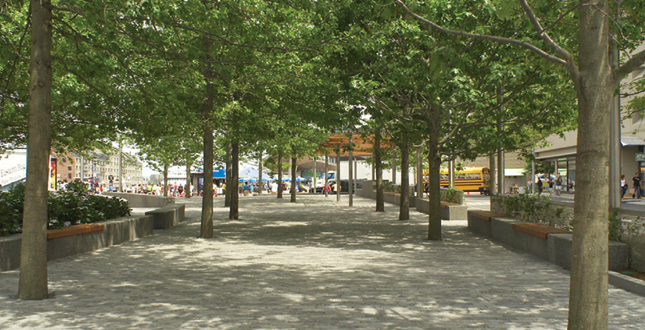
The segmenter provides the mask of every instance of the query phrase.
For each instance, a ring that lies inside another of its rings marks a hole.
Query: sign
[[[49,190],[53,190],[51,191],[57,190],[57,159],[53,157],[50,157],[50,164],[49,168],[50,172],[49,179]]]
[[[23,180],[26,178],[26,151],[22,150],[10,150],[4,154],[0,154],[0,185],[7,186],[15,182]]]
[[[645,161],[645,153],[635,153],[635,161],[636,161],[640,162]]]

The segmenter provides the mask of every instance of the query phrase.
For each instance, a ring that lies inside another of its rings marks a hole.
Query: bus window
[[[457,177],[459,179],[465,179],[465,174],[463,173],[459,173]]]
[[[481,174],[479,173],[475,173],[474,175],[474,179],[477,180],[481,180]]]

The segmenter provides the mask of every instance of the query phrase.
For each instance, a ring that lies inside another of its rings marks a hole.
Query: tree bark
[[[52,24],[51,2],[47,0],[31,0],[32,29],[31,33],[32,43],[30,63],[28,139],[28,158],[27,177],[23,215],[23,229],[21,245],[20,274],[18,298],[25,300],[39,300],[48,298],[47,267],[47,205],[48,197],[49,157],[51,145],[51,102],[52,62],[51,58]]]
[[[384,212],[384,194],[383,175],[383,171],[381,153],[380,145],[381,141],[381,131],[378,127],[375,132],[374,156],[374,160],[376,179],[376,212]]]
[[[235,140],[232,144],[231,157],[232,155],[232,186],[231,205],[229,211],[229,220],[235,220],[239,219],[239,142]]]
[[[617,85],[614,81],[608,57],[607,1],[595,1],[594,6],[581,6],[579,10],[580,17],[579,38],[579,76],[572,75],[578,98],[578,140],[576,160],[576,197],[574,203],[573,236],[569,304],[569,329],[606,329],[608,325],[608,228],[607,221],[609,214],[609,165],[610,102]]]
[[[228,143],[226,146],[226,176],[225,180],[226,185],[225,198],[225,207],[231,207],[232,193],[237,193],[237,191],[234,192],[232,188],[232,177],[233,177],[232,173],[233,169],[232,168],[231,147]]]
[[[291,173],[291,181],[290,198],[291,196],[290,202],[296,202],[296,187],[297,183],[296,178],[296,162],[297,164],[296,150],[295,146],[292,146]]]
[[[282,153],[281,149],[278,153],[278,185],[277,198],[282,200],[283,196],[283,188],[282,184],[283,180],[282,158]]]
[[[402,155],[401,160],[401,188],[400,205],[399,220],[410,220],[409,205],[409,145],[408,138],[405,132],[402,137],[401,152]]]

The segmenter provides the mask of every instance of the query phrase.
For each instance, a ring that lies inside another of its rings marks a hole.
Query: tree
[[[608,312],[607,301],[608,230],[607,221],[609,213],[609,162],[610,102],[620,82],[625,76],[645,62],[645,51],[636,52],[622,65],[611,63],[609,52],[609,20],[611,8],[607,0],[580,1],[567,7],[563,5],[557,7],[555,19],[545,28],[533,10],[525,0],[518,0],[519,5],[542,42],[536,46],[532,43],[511,38],[446,29],[416,14],[401,1],[395,2],[415,19],[421,21],[429,28],[449,34],[521,46],[566,69],[569,74],[577,95],[578,107],[577,184],[574,206],[572,264],[569,305],[569,329],[606,329]],[[567,36],[553,38],[549,30],[559,22],[577,22],[577,54],[574,46],[565,44]],[[634,32],[628,37],[642,36],[643,24],[631,27]],[[631,49],[643,39],[632,39],[626,41]],[[524,19],[516,16],[516,20]],[[546,46],[547,50],[540,48]]]
[[[46,237],[47,221],[47,206],[48,194],[47,185],[49,152],[51,143],[51,100],[52,66],[51,50],[52,36],[52,20],[51,3],[47,0],[38,1],[32,0],[30,9],[33,23],[31,33],[32,44],[30,61],[29,106],[28,168],[23,217],[23,232],[21,244],[21,267],[18,298],[26,300],[38,300],[47,298],[48,294],[47,275],[47,241]]]

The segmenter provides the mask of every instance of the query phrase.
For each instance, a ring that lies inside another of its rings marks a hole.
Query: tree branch
[[[614,81],[617,83],[621,81],[624,78],[631,72],[635,70],[645,63],[645,50],[641,50],[641,51],[637,53],[617,69],[615,71],[613,75],[614,77]]]
[[[538,35],[547,46],[558,55],[564,58],[567,63],[573,63],[573,59],[572,55],[557,44],[551,38],[545,31],[540,24],[532,10],[525,0],[518,0],[524,11],[528,17],[535,30],[537,31]]]
[[[547,53],[541,49],[531,44],[521,41],[509,38],[463,32],[464,31],[456,31],[444,28],[435,23],[424,18],[413,12],[400,0],[394,1],[401,6],[407,13],[417,20],[422,22],[431,28],[434,28],[444,33],[465,37],[491,41],[508,44],[518,45],[525,48],[550,61],[564,66],[569,68],[567,61]]]

